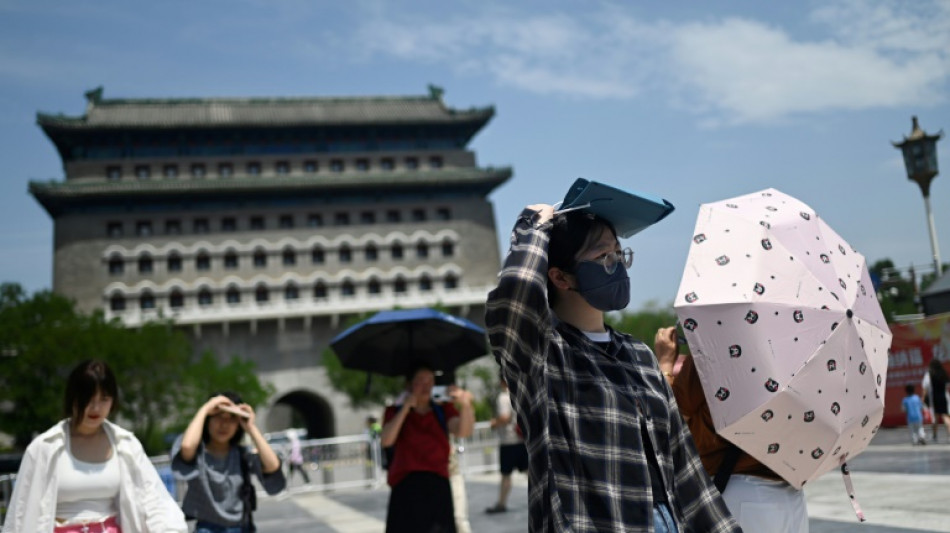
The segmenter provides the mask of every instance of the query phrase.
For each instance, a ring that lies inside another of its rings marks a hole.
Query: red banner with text
[[[935,358],[943,363],[944,367],[950,372],[950,314],[942,314],[916,321],[896,324],[889,324],[893,337],[889,358],[885,394],[885,407],[882,426],[889,427],[906,425],[905,416],[901,409],[902,399],[906,396],[905,385],[910,384],[915,385],[917,394],[923,396],[921,385],[922,379],[931,360]]]

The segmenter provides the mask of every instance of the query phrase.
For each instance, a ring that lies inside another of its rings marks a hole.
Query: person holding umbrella
[[[696,367],[691,356],[685,356],[679,372],[674,375],[673,369],[678,356],[678,340],[675,326],[658,330],[654,344],[659,366],[673,390],[680,412],[687,423],[704,466],[722,495],[724,501],[744,531],[755,531],[759,533],[809,533],[807,507],[804,492],[793,487],[769,468],[716,433],[711,414]]]
[[[392,460],[389,465],[387,482],[392,487],[387,512],[386,533],[416,532],[437,533],[456,533],[456,528],[452,493],[449,478],[449,462],[450,446],[448,434],[464,439],[472,434],[475,418],[471,393],[456,386],[448,386],[447,393],[453,402],[435,403],[432,399],[432,389],[435,383],[435,372],[424,364],[418,364],[407,376],[407,390],[400,405],[388,407],[385,412],[380,445],[385,448],[394,446]],[[456,409],[454,403],[458,403],[461,409]]]
[[[632,263],[632,251],[620,247],[619,241],[658,221],[672,210],[670,204],[579,179],[557,213],[551,205],[529,205],[519,216],[512,234],[512,243],[496,288],[487,297],[486,323],[493,352],[507,382],[524,431],[529,455],[529,531],[741,532],[707,475],[653,354],[646,345],[605,325],[604,312],[624,309],[629,301],[630,282],[626,272]],[[593,186],[600,190],[583,205],[575,201]],[[659,214],[645,215],[658,206]]]

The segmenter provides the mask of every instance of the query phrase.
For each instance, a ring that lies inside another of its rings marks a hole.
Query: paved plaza
[[[864,524],[858,523],[850,505],[840,472],[835,469],[806,487],[811,533],[835,533],[852,532],[877,533],[950,532],[950,446],[945,433],[941,432],[941,443],[922,446],[910,446],[905,429],[889,429],[880,431],[866,451],[850,463],[857,498],[868,520]],[[375,533],[383,531],[389,491],[386,486],[375,489],[360,489],[331,492],[299,492],[261,500],[256,517],[260,533],[292,531],[307,533]],[[470,523],[473,532],[506,533],[527,531],[527,481],[525,476],[516,474],[507,514],[485,515],[484,509],[493,504],[497,496],[498,473],[468,475],[466,482]]]

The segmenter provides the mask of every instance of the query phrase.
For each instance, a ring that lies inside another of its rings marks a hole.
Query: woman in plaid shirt
[[[632,262],[632,251],[621,248],[611,223],[580,210],[556,215],[550,205],[532,205],[521,213],[513,231],[510,250],[496,288],[488,296],[486,319],[493,351],[509,387],[529,453],[529,530],[533,532],[741,532],[706,475],[671,392],[648,346],[604,325],[604,312],[626,308],[630,287],[626,271]]]

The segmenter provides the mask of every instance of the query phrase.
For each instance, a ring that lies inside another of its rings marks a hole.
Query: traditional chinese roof
[[[425,96],[379,97],[244,98],[121,99],[103,99],[101,87],[86,94],[88,104],[86,112],[83,116],[70,116],[59,114],[37,113],[37,122],[48,133],[52,130],[166,129],[225,127],[348,126],[357,125],[444,124],[464,124],[475,125],[475,132],[495,114],[493,106],[463,110],[446,107],[442,100],[442,90],[430,85],[430,94]]]
[[[387,196],[401,193],[464,192],[485,196],[512,176],[511,167],[497,168],[457,168],[406,173],[391,172],[381,173],[344,173],[316,178],[310,177],[286,177],[267,179],[257,177],[205,180],[186,179],[180,180],[131,180],[114,182],[110,181],[30,181],[29,191],[54,218],[74,205],[121,205],[130,200],[140,205],[148,202],[174,200],[187,197],[190,202],[205,199],[219,201],[231,198],[293,197],[298,198],[356,195],[364,195],[383,190]]]

